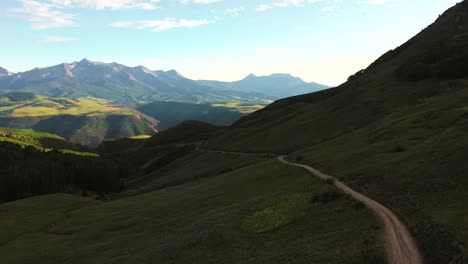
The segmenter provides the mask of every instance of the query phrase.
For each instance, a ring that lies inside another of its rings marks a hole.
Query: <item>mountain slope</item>
[[[465,205],[468,200],[466,171],[468,171],[468,140],[466,136],[468,129],[468,75],[465,71],[468,67],[468,61],[464,56],[468,41],[468,2],[464,1],[441,15],[435,23],[400,47],[387,53],[362,72],[358,72],[345,84],[336,88],[316,93],[279,100],[263,109],[243,118],[209,143],[206,148],[250,152],[292,153],[305,159],[307,163],[338,176],[344,181],[390,208],[402,217],[411,230],[424,254],[426,263],[466,263],[468,254],[468,223],[466,219],[468,210]]]
[[[102,98],[117,101],[131,105],[157,100],[195,102],[222,102],[241,101],[264,102],[272,99],[271,97],[264,95],[247,92],[229,91],[214,88],[186,78],[175,71],[152,71],[142,66],[130,67],[116,63],[107,63],[95,62],[84,59],[78,62],[66,63],[44,68],[37,68],[29,71],[3,76],[0,80],[0,90],[7,91],[13,91],[32,92],[46,96],[79,98],[80,97],[91,97]]]
[[[214,125],[225,126],[230,125],[245,115],[262,108],[264,106],[259,104],[239,103],[196,104],[192,103],[174,102],[155,101],[138,107],[137,110],[160,121],[158,125],[158,130],[165,130],[187,120],[195,120],[210,123]]]
[[[0,126],[14,128],[30,128],[59,135],[69,140],[74,143],[90,146],[98,146],[103,139],[121,138],[144,134],[153,134],[158,121],[135,110],[123,107],[123,106],[103,99],[89,98],[79,98],[75,99],[67,98],[52,98],[40,96],[30,93],[20,93],[17,92],[0,95]]]
[[[233,82],[226,82],[202,80],[201,82],[210,86],[223,88],[227,90],[231,90],[243,92],[254,92],[264,94],[278,98],[290,97],[291,96],[309,93],[325,89],[330,87],[316,83],[309,83],[305,82],[299,78],[286,74],[273,74],[269,76],[258,76],[251,74],[241,80]]]
[[[4,77],[8,77],[7,76],[12,74],[12,73],[8,71],[8,70],[1,67],[0,68],[0,78]]]
[[[95,193],[104,194],[118,192],[122,186],[122,180],[128,173],[125,168],[123,159],[117,163],[115,159],[100,156],[96,153],[85,152],[84,148],[70,143],[56,135],[28,130],[0,128],[0,203],[11,201],[32,196],[63,192],[79,194]],[[5,237],[1,236],[0,240],[4,241]]]

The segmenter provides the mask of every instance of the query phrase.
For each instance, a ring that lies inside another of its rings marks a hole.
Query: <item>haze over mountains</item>
[[[330,87],[320,84],[311,82],[310,84],[297,77],[292,76],[289,74],[273,74],[269,76],[258,76],[251,74],[242,80],[231,82],[226,82],[202,80],[201,82],[214,87],[243,92],[251,92],[264,93],[277,98],[283,98],[313,92],[325,89]]]
[[[307,83],[299,79],[286,74],[258,78],[252,78],[253,74],[242,81],[230,83],[210,81],[197,81],[186,78],[175,70],[165,71],[152,71],[143,66],[130,67],[117,63],[107,63],[95,62],[84,59],[78,62],[65,63],[49,67],[39,68],[24,72],[8,75],[6,69],[0,79],[0,91],[21,91],[32,92],[46,96],[61,97],[84,97],[88,96],[113,100],[128,104],[143,103],[157,100],[162,101],[197,102],[249,102],[266,103],[279,98],[305,93],[327,88],[327,86]]]

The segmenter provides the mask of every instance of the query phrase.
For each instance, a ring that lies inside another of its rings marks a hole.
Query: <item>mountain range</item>
[[[129,67],[115,62],[111,63],[94,62],[83,58],[80,62],[64,63],[50,67],[38,68],[24,72],[11,74],[6,70],[0,70],[0,91],[8,92],[15,91],[32,92],[42,95],[56,97],[93,97],[111,100],[132,105],[157,101],[173,101],[197,103],[202,102],[246,102],[267,103],[280,98],[327,88],[327,86],[305,82],[288,74],[274,75],[267,77],[255,77],[251,75],[243,80],[233,83],[210,81],[197,81],[186,78],[175,70],[165,71],[153,71],[143,66]]]
[[[202,83],[217,88],[242,92],[253,92],[266,94],[270,96],[274,96],[276,99],[309,93],[329,88],[328,86],[312,82],[308,83],[297,77],[294,77],[289,74],[273,74],[269,76],[258,76],[251,74],[242,80],[231,82],[226,82],[203,80],[199,81]]]

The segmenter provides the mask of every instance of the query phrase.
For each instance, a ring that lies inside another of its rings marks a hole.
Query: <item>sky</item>
[[[289,73],[306,81],[334,85],[344,82],[348,76],[366,67],[384,53],[399,46],[433,22],[441,13],[461,0],[0,0],[0,66],[14,72],[26,71],[36,67],[42,67],[86,59],[103,62],[117,62],[130,66],[143,65],[153,70],[166,70],[175,69],[188,78],[231,81],[241,79],[251,73],[258,75],[268,75],[274,73]]]

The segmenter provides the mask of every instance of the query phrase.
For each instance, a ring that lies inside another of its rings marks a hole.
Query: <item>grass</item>
[[[296,220],[302,219],[307,215],[307,211],[310,207],[311,201],[311,193],[306,193],[304,194],[293,194],[273,199],[272,201],[268,201],[263,205],[261,205],[261,209],[247,217],[242,222],[242,228],[247,231],[251,232],[260,233],[277,230],[283,226],[291,223]]]
[[[38,132],[31,130],[16,129],[6,128],[0,128],[0,142],[4,142],[11,143],[18,145],[24,148],[28,147],[32,147],[38,150],[43,152],[47,152],[51,151],[55,149],[60,151],[61,153],[73,155],[92,157],[99,157],[99,154],[95,153],[78,151],[78,147],[64,140],[63,138],[53,134],[42,132]]]
[[[5,141],[21,145],[28,146],[32,146],[38,148],[53,148],[68,147],[73,149],[76,147],[67,142],[61,137],[53,134],[42,132],[36,132],[32,130],[28,130],[7,128],[0,128],[0,141]]]
[[[247,114],[254,112],[263,108],[266,105],[249,103],[235,102],[227,102],[225,103],[218,103],[210,104],[214,107],[221,107],[231,109],[238,112],[242,113]]]
[[[135,113],[135,111],[104,99],[88,97],[72,99],[73,98],[51,98],[43,96],[36,96],[33,98],[27,98],[27,100],[17,101],[9,101],[7,97],[0,103],[0,116],[13,117],[33,117],[44,116],[67,115],[92,115],[98,113],[110,113],[131,115]]]
[[[61,263],[65,262],[82,263],[98,262],[103,263],[194,263],[257,263],[261,262],[276,263],[364,263],[371,258],[381,258],[382,254],[377,234],[378,225],[374,216],[366,210],[356,210],[351,206],[352,202],[343,198],[328,204],[314,204],[300,209],[303,215],[286,225],[279,226],[265,233],[247,232],[242,227],[243,221],[262,207],[278,204],[283,207],[286,201],[297,203],[303,193],[317,193],[323,183],[299,169],[286,166],[275,160],[258,160],[255,164],[243,165],[243,158],[211,153],[198,154],[197,160],[187,158],[168,165],[178,169],[168,168],[153,176],[153,182],[177,178],[185,180],[168,187],[144,192],[139,195],[124,196],[110,202],[91,204],[85,198],[82,205],[72,204],[66,208],[57,209],[55,201],[63,198],[59,196],[33,198],[0,205],[0,210],[6,214],[2,219],[27,219],[34,223],[45,223],[24,230],[28,225],[24,222],[10,222],[10,230],[21,229],[8,242],[0,245],[2,260],[8,263]],[[219,168],[204,172],[204,177],[190,177],[188,171],[198,172],[199,168],[209,169],[213,165]],[[42,210],[23,210],[23,215],[19,216],[15,213],[19,207],[24,208],[34,207]],[[48,221],[49,215],[58,215]],[[238,168],[232,170],[233,163]]]
[[[76,151],[64,149],[59,151],[62,153],[65,154],[80,156],[89,157],[99,157],[101,156],[97,153],[88,152],[84,152]]]
[[[147,139],[153,136],[149,135],[136,135],[138,136],[134,136],[128,137],[131,139],[138,140],[142,140]]]

